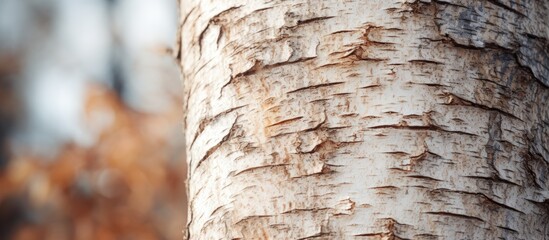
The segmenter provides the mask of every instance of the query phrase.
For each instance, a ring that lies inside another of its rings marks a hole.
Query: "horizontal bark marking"
[[[418,234],[414,235],[414,239],[422,239],[426,240],[437,239],[442,239],[443,236],[437,235],[436,234],[422,233],[423,234]]]
[[[233,73],[229,79],[220,89],[220,92],[222,96],[224,88],[232,84],[238,79],[256,74],[260,71],[263,71],[272,69],[284,66],[298,63],[303,62],[307,62],[312,60],[316,58],[316,56],[314,57],[305,57],[290,61],[279,62],[277,63],[264,65],[260,60],[254,60],[254,64],[248,69],[242,72],[237,73],[235,74]]]
[[[471,192],[460,190],[456,190],[440,188],[439,188],[432,190],[435,191],[440,191],[444,192],[461,194],[479,197],[490,203],[511,211],[522,214],[526,214],[526,213],[520,210],[503,203],[498,202],[491,198],[486,195],[487,194],[476,192]]]
[[[297,25],[301,25],[316,22],[321,22],[321,21],[329,19],[334,18],[334,16],[325,16],[323,17],[318,17],[307,19],[299,20],[297,21]]]
[[[254,172],[254,171],[263,169],[272,168],[282,167],[284,168],[291,164],[274,164],[270,165],[266,165],[253,167],[247,168],[238,172],[233,175],[236,176],[246,173]]]
[[[373,84],[375,85],[371,85],[360,87],[360,89],[364,89],[377,88],[382,87],[382,85],[378,84]]]
[[[411,59],[413,60],[408,60],[408,62],[412,63],[427,64],[444,65],[446,65],[442,62],[440,62],[435,60],[419,59]]]
[[[234,223],[235,226],[243,223],[244,222],[256,219],[269,218],[273,217],[273,215],[251,215],[243,218]]]
[[[327,114],[325,110],[324,112],[324,117],[322,121],[315,125],[311,127],[303,129],[296,131],[279,133],[275,135],[271,136],[269,136],[269,138],[273,138],[294,134],[301,132],[308,132],[315,131],[322,128],[323,126],[327,121]]]
[[[425,214],[435,215],[452,217],[455,218],[459,218],[469,220],[474,220],[482,222],[486,222],[483,219],[476,217],[463,214],[454,213],[450,212],[435,211],[431,211],[429,212],[422,212]]]
[[[420,179],[424,180],[440,182],[444,180],[434,178],[432,177],[421,175],[408,175],[405,177],[412,178]]]
[[[297,121],[304,118],[302,117],[304,116],[298,116],[300,117],[296,117],[288,119],[282,120],[266,126],[267,127],[271,127],[275,126],[282,125]]]
[[[381,189],[385,189],[396,190],[401,188],[394,186],[380,186],[376,187],[372,187],[368,189],[377,189],[375,190]]]
[[[330,237],[334,235],[334,233],[332,232],[320,232],[318,233],[310,236],[299,238],[296,240],[300,240],[315,239],[325,239],[326,237]]]
[[[332,82],[330,83],[325,83],[314,85],[312,85],[300,88],[287,92],[289,94],[298,92],[306,90],[312,90],[320,88],[333,86],[338,85],[345,83],[346,82]]]
[[[451,93],[447,93],[445,94],[448,99],[446,103],[444,104],[449,105],[451,105],[468,106],[495,112],[499,113],[504,116],[517,120],[524,122],[522,119],[515,115],[498,108],[488,106],[474,102],[467,100],[456,95]]]
[[[329,210],[329,208],[309,208],[311,209],[305,208],[294,208],[296,209],[292,209],[282,212],[282,214],[300,214],[304,212],[317,212],[322,211]]]
[[[497,183],[497,182],[511,185],[518,186],[520,187],[521,185],[516,183],[509,180],[503,179],[500,177],[494,174],[491,176],[461,176],[467,178],[476,179],[489,182],[492,183]]]
[[[390,233],[388,232],[376,232],[374,233],[366,233],[356,234],[353,236],[362,237],[377,237],[381,238],[387,235],[388,234]]]
[[[518,234],[520,233],[516,230],[508,227],[501,226],[497,226],[497,227],[502,229],[506,231],[508,231],[514,234]]]
[[[404,130],[425,131],[431,131],[444,132],[452,134],[457,134],[475,137],[478,137],[478,135],[466,132],[460,131],[455,131],[447,130],[435,125],[417,126],[394,125],[393,125],[380,125],[376,126],[368,127],[371,129],[399,129]]]
[[[524,13],[520,12],[517,10],[500,2],[499,0],[487,0],[488,2],[493,4],[494,5],[499,7],[516,14],[522,17],[527,17]]]

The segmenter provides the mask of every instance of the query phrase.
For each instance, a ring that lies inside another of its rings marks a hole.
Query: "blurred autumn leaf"
[[[96,131],[98,138],[93,146],[85,147],[74,144],[66,144],[54,159],[42,159],[38,156],[22,154],[14,157],[1,172],[0,179],[0,219],[2,226],[0,234],[10,232],[12,239],[49,239],[53,240],[74,239],[177,239],[181,237],[181,229],[185,221],[185,191],[184,187],[185,165],[183,150],[183,137],[181,133],[181,113],[179,109],[179,100],[175,96],[169,109],[160,113],[150,114],[136,112],[124,104],[114,91],[99,84],[90,84],[87,88],[85,108],[85,121],[89,129]]]
[[[44,0],[36,1],[2,0],[0,7],[0,239],[56,239],[181,239],[186,215],[186,203],[184,183],[185,168],[178,70],[167,50],[175,40],[177,21],[176,0]]]

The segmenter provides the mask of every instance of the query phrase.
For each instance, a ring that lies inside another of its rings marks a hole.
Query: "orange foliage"
[[[92,146],[84,147],[73,144],[66,145],[54,159],[44,159],[34,156],[20,156],[12,159],[0,177],[0,198],[5,202],[9,199],[21,209],[21,220],[14,222],[13,239],[50,239],[54,240],[75,239],[180,239],[186,215],[184,181],[185,175],[185,162],[183,158],[183,139],[179,99],[174,99],[172,108],[168,111],[156,114],[147,114],[136,112],[127,107],[113,92],[101,86],[94,85],[89,87],[86,104],[86,122],[91,130],[95,132],[97,139]]]

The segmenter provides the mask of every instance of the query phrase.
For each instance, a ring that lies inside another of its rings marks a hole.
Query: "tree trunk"
[[[190,209],[187,238],[202,239],[549,239],[549,0],[371,0],[367,1],[337,0],[316,1],[244,0],[181,0],[181,46],[177,53],[181,63],[184,80]]]

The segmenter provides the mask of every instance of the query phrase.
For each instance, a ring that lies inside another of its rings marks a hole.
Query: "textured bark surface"
[[[197,239],[548,239],[549,232],[549,0],[439,0],[303,1],[181,0],[182,13],[180,58],[184,76],[190,208],[187,238]]]

